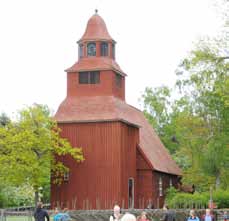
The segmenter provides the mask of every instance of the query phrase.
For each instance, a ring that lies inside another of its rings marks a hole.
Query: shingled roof
[[[115,60],[112,59],[108,57],[84,57],[86,58],[82,58],[78,61],[71,67],[65,70],[67,72],[78,72],[83,71],[100,70],[112,70],[124,76],[126,76],[126,74],[122,71],[120,67]]]
[[[108,31],[105,23],[101,16],[100,16],[96,13],[90,18],[87,24],[87,26],[85,32],[79,41],[79,42],[83,41],[92,40],[107,40],[114,41],[110,35]]]
[[[140,133],[140,142],[139,146],[147,157],[152,165],[154,170],[170,174],[181,175],[182,173],[180,169],[173,160],[170,155],[149,123],[142,112],[134,107],[127,104],[126,102],[112,96],[94,96],[92,97],[70,97],[65,99],[61,104],[55,116],[58,123],[86,122],[111,121],[123,121],[132,125],[139,127]]]

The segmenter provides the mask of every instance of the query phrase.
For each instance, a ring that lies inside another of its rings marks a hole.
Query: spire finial
[[[95,14],[99,13],[98,12],[98,9],[95,9]]]

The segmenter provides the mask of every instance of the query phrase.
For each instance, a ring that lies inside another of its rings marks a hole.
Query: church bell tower
[[[116,97],[125,101],[125,78],[126,74],[124,73],[116,62],[115,55],[115,48],[116,42],[112,38],[108,32],[106,25],[104,21],[98,14],[96,10],[94,15],[89,19],[85,32],[81,38],[78,42],[78,61],[71,67],[66,70],[67,74],[67,98],[78,96],[76,97],[89,96],[112,96]]]

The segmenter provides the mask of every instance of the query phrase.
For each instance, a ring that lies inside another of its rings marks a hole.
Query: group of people
[[[113,210],[113,214],[110,216],[109,221],[149,221],[151,220],[147,217],[147,213],[143,211],[140,216],[136,218],[134,214],[127,213],[123,215],[121,212],[119,205],[115,205]],[[195,210],[191,210],[190,213],[189,218],[188,216],[187,221],[215,221],[215,219],[210,209],[206,209],[206,213],[201,217],[200,218],[196,215]],[[43,209],[43,205],[40,201],[37,206],[37,208],[34,214],[35,221],[45,221],[45,217],[47,221],[50,221],[49,215],[45,209]],[[56,207],[54,214],[54,216],[53,221],[70,221],[71,219],[68,213],[67,212],[67,208],[65,208],[61,213]],[[164,206],[163,209],[164,213],[162,219],[161,217],[161,221],[175,221],[175,214],[174,212],[169,210],[167,206]],[[223,217],[223,221],[229,221],[229,216],[228,216],[226,211],[225,210]]]
[[[113,214],[110,216],[109,221],[149,221],[149,218],[148,220],[146,212],[143,211],[139,217],[138,215],[137,219],[133,214],[127,213],[123,215],[121,212],[120,207],[117,205],[115,205],[113,210]]]
[[[70,221],[71,219],[67,211],[69,210],[66,208],[64,208],[63,212],[59,211],[58,207],[57,209],[56,207],[54,214],[55,214],[53,220],[54,221]]]
[[[215,219],[213,215],[212,213],[211,215],[211,211],[210,209],[206,209],[206,213],[201,217],[200,218],[196,215],[195,210],[190,210],[190,215],[187,220],[188,221],[201,221],[199,220],[206,221],[215,221]]]
[[[200,218],[196,215],[194,210],[192,210],[190,211],[190,215],[187,220],[188,221],[201,221],[199,220],[204,221],[215,221],[215,218],[213,214],[212,214],[210,209],[206,209],[206,213],[201,217]],[[229,214],[228,216],[227,211],[224,211],[223,217],[223,221],[229,221]]]
[[[147,221],[151,220],[151,219],[147,217],[147,213],[143,211],[140,216],[137,217],[137,218],[132,214],[127,213],[123,215],[122,215],[120,211],[120,207],[117,205],[115,205],[114,210],[114,212],[110,217],[109,221]],[[215,221],[214,215],[212,214],[210,209],[206,209],[206,210],[205,214],[201,217],[200,218],[196,215],[195,210],[191,210],[190,213],[189,217],[185,220],[188,221]],[[171,210],[169,210],[168,206],[165,205],[163,208],[163,215],[161,219],[159,220],[164,221],[175,221],[175,212]],[[228,216],[226,211],[225,210],[223,217],[223,221],[229,221],[229,216]]]
[[[34,213],[34,215],[35,221],[45,221],[45,217],[47,221],[50,221],[50,218],[48,213],[43,207],[43,203],[41,202],[40,201],[37,205],[37,207]],[[70,221],[71,219],[67,211],[67,208],[64,209],[63,212],[59,211],[57,207],[54,212],[54,214],[53,221]]]

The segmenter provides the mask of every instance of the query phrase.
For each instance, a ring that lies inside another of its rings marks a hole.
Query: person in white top
[[[118,205],[115,205],[113,211],[113,213],[110,217],[109,221],[116,221],[120,220],[121,217],[120,208]]]
[[[134,215],[127,213],[121,218],[121,221],[136,221],[136,217]]]

